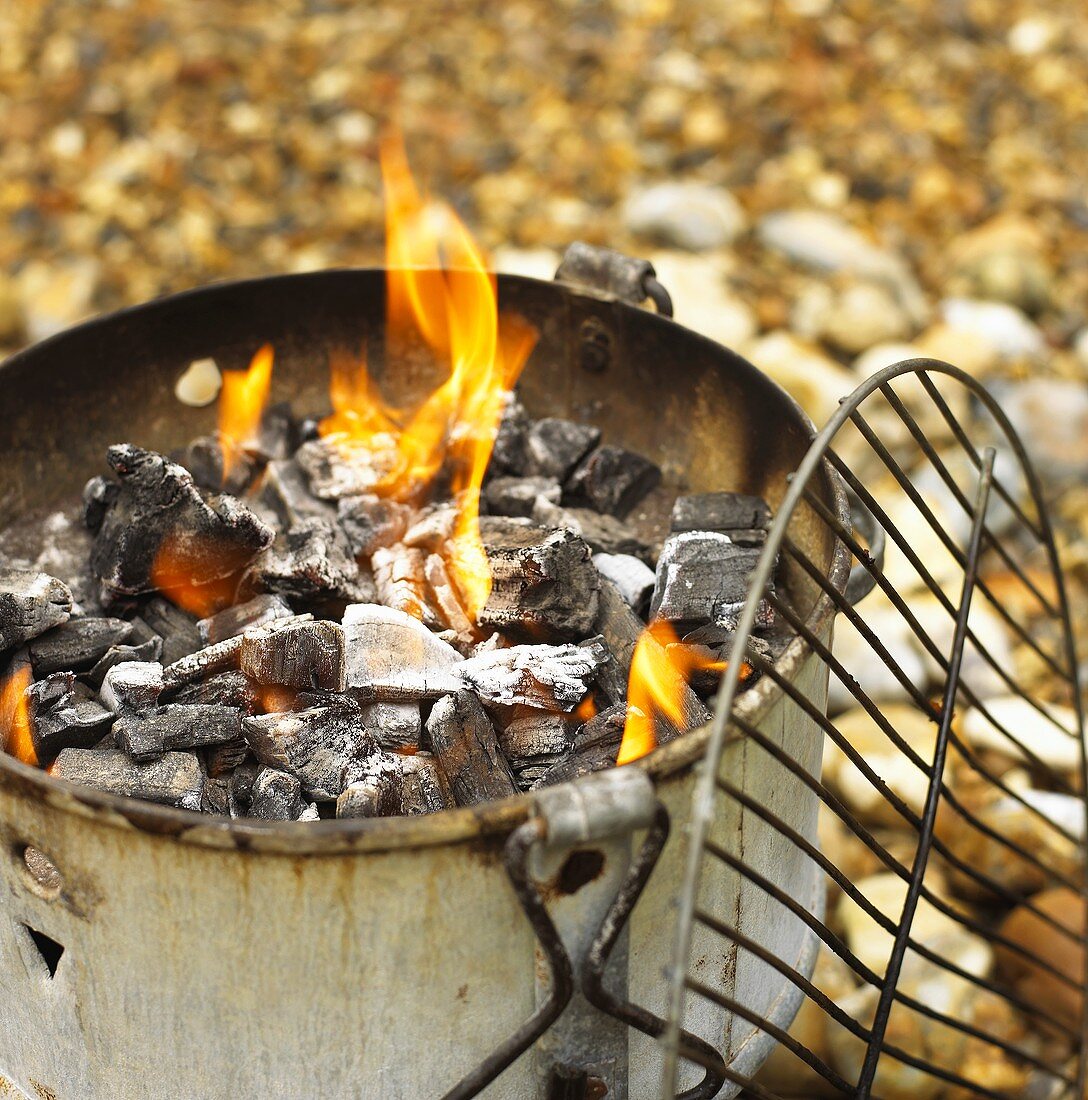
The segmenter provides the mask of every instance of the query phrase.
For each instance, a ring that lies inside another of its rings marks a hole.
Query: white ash
[[[456,671],[462,681],[484,700],[504,705],[521,704],[547,710],[570,711],[583,699],[595,675],[610,656],[603,645],[595,643],[587,646],[565,645],[519,645],[466,659]]]
[[[417,749],[419,745],[422,728],[421,708],[418,702],[378,702],[368,703],[362,707],[362,721],[380,747],[389,750]]]
[[[617,554],[595,553],[592,560],[599,573],[614,584],[627,604],[635,611],[641,615],[647,610],[655,585],[655,574],[641,559],[628,554]]]
[[[304,443],[295,454],[296,461],[308,476],[311,490],[319,498],[335,501],[343,497],[366,494],[402,473],[404,461],[397,448],[395,438],[391,435],[379,433],[365,441],[355,440],[345,435],[332,435]]]
[[[106,708],[115,714],[119,714],[126,710],[139,711],[156,705],[165,685],[163,666],[156,662],[126,662],[114,666],[106,673],[100,693],[101,701]]]

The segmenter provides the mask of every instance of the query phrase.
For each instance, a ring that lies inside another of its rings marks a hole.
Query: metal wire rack
[[[713,732],[694,797],[672,970],[663,1095],[673,1097],[707,1071],[726,1083],[718,1095],[776,1096],[1081,1097],[1085,1089],[1086,758],[1077,662],[1062,572],[1040,482],[997,400],[967,373],[935,360],[910,360],[876,373],[846,399],[814,442],[780,503],[733,646],[782,692],[783,721],[808,721],[813,741],[803,759],[744,717],[740,661],[730,662],[718,696]],[[846,546],[856,564],[852,584],[872,587],[858,607],[837,591],[789,535],[792,517],[808,509]],[[750,647],[760,597],[809,645],[813,691],[806,691]],[[772,813],[736,775],[738,745],[799,799],[817,797],[820,845]],[[784,568],[816,585],[840,612],[833,645],[815,635],[773,577]],[[841,524],[809,488],[827,462],[876,523],[866,536]],[[794,863],[744,848],[744,827],[757,820],[775,831],[783,852],[801,853],[816,893],[800,888]],[[772,1023],[760,990],[787,979],[799,1011],[791,1034]],[[708,1005],[729,1023],[697,1044],[684,1029]],[[811,949],[785,959],[767,928],[790,927]],[[698,963],[707,942],[728,948],[731,966],[713,975]],[[721,876],[736,875],[751,905],[724,907]],[[746,1052],[778,1045],[768,1065],[753,1075]],[[728,844],[719,838],[722,821],[735,823]]]

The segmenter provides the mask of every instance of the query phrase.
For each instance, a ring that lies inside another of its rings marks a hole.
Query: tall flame
[[[224,480],[238,463],[244,446],[255,441],[260,427],[261,417],[268,399],[274,358],[272,345],[266,343],[255,352],[247,371],[224,371],[218,406],[219,431],[223,455]]]
[[[31,681],[30,667],[28,663],[16,666],[0,686],[0,733],[3,737],[4,750],[25,763],[37,765],[38,760],[31,736],[29,705],[26,693]]]

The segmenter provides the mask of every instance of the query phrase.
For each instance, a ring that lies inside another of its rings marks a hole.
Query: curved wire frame
[[[706,1063],[684,1040],[693,1009],[713,1006],[728,1022],[710,1042],[725,1053],[716,1066],[730,1092],[765,1098],[787,1095],[1011,1096],[1083,1096],[1087,1029],[1085,976],[1060,959],[1086,956],[1088,765],[1073,632],[1060,563],[1041,485],[1012,426],[994,397],[965,371],[935,360],[913,359],[888,367],[859,385],[815,438],[777,510],[732,647],[782,688],[783,724],[807,722],[824,749],[824,774],[734,710],[743,662],[731,660],[721,682],[708,750],[693,797],[672,967],[662,1095],[673,1098],[685,1063]],[[875,590],[855,611],[789,536],[799,508],[817,516],[871,578]],[[828,899],[828,916],[777,875],[769,856],[715,835],[729,814],[746,815],[791,851],[801,850]],[[824,828],[838,835],[842,866],[730,774],[740,748],[774,773],[775,800],[813,799]],[[800,690],[750,647],[762,598],[792,632],[804,636],[818,665],[816,692]],[[884,530],[889,557],[883,564],[870,555],[870,543],[829,514],[809,485],[828,462]],[[781,560],[837,602],[848,645],[813,636],[784,592],[772,588]],[[779,986],[818,1027],[787,1034],[781,1012],[759,1011],[736,976],[745,969],[766,984]],[[822,953],[824,972],[785,957],[768,929],[790,923]],[[735,960],[732,969],[714,977],[699,965],[708,941]],[[1071,889],[1080,921],[1041,901],[1043,889]],[[754,1043],[764,1057],[776,1044],[777,1073],[736,1054]],[[1029,718],[1057,740],[1061,762],[1022,727]],[[1034,923],[1034,936],[1014,936],[1002,922],[1014,909]],[[734,890],[720,889],[724,872],[736,874],[756,916],[747,918]],[[880,758],[874,767],[857,741],[861,727]],[[1042,935],[1057,937],[1059,952],[1041,950]],[[830,680],[830,706],[819,694]],[[1028,972],[1036,985],[1015,981]]]

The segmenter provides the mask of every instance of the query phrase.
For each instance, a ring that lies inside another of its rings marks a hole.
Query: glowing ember
[[[265,344],[255,353],[248,369],[244,371],[224,371],[218,409],[220,438],[223,454],[223,471],[225,480],[237,463],[245,445],[255,442],[260,426],[261,416],[268,399],[274,358],[272,345]]]
[[[209,617],[233,605],[238,581],[237,575],[233,575],[199,584],[193,582],[195,558],[204,557],[205,561],[216,551],[198,546],[199,540],[171,534],[165,537],[155,557],[150,574],[151,584],[174,604],[199,618]]]
[[[15,669],[0,687],[0,729],[5,751],[25,763],[37,765],[38,761],[31,737],[28,702],[25,693],[31,681],[29,664]]]

